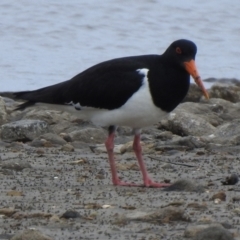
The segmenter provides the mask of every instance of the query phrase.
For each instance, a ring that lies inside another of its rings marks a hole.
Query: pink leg
[[[109,126],[109,135],[105,143],[105,144],[109,158],[110,167],[112,175],[112,181],[114,185],[127,186],[137,186],[136,184],[123,182],[119,179],[117,172],[114,156],[114,143],[115,131],[115,127],[111,126],[110,128]]]
[[[140,142],[140,133],[136,133],[134,139],[133,145],[133,149],[135,153],[137,159],[140,167],[140,169],[142,173],[143,178],[144,186],[149,187],[155,187],[159,188],[166,187],[170,186],[170,184],[163,183],[159,183],[153,182],[149,176],[146,168],[144,162],[142,155],[142,148]]]

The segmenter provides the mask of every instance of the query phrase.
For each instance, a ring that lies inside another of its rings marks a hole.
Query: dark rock
[[[201,89],[195,84],[190,84],[190,87],[188,92],[187,95],[182,102],[199,102],[200,100],[203,96]]]
[[[65,219],[74,218],[80,218],[81,216],[77,211],[73,210],[67,210],[65,213],[64,212],[60,218],[67,218]]]
[[[68,135],[70,134],[64,133],[60,133],[59,136],[65,140],[67,142],[72,142],[72,140],[70,136]]]
[[[37,120],[21,120],[19,121],[13,122],[6,124],[2,125],[1,130],[1,136],[3,140],[8,142],[15,141],[29,141],[49,131],[49,127],[47,123],[43,121]]]
[[[195,192],[200,192],[198,193],[204,192],[205,189],[204,186],[195,184],[191,179],[187,180],[188,179],[182,179],[177,181],[168,187],[163,190],[164,191],[178,191]]]
[[[226,193],[224,192],[219,192],[215,194],[211,197],[211,200],[220,199],[222,201],[226,201]]]
[[[203,229],[198,232],[197,233],[194,239],[195,240],[234,240],[233,235],[233,234],[226,229],[222,227],[218,226],[212,226],[205,229]]]
[[[239,179],[237,174],[231,174],[231,176],[227,177],[226,178],[223,182],[222,180],[222,184],[225,185],[236,185],[234,184],[238,183]]]

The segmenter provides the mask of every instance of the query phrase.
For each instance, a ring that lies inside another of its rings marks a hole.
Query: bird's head
[[[202,81],[197,69],[195,62],[195,58],[197,51],[197,46],[191,41],[183,39],[175,41],[167,48],[167,49],[164,54],[164,55],[173,59],[174,63],[180,66],[184,67],[184,68],[193,78],[196,83],[200,88],[202,91],[204,96],[208,99],[209,99],[209,97],[208,93],[205,88]]]

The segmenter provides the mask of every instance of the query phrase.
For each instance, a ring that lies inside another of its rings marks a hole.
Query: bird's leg
[[[143,177],[144,186],[149,187],[155,187],[159,188],[166,187],[170,186],[170,184],[162,183],[157,183],[151,180],[151,179],[148,174],[144,161],[142,155],[142,148],[140,142],[140,138],[141,134],[140,130],[135,130],[135,134],[133,144],[133,149],[134,151],[139,164],[140,169]]]
[[[114,185],[127,186],[138,186],[132,183],[130,183],[122,182],[119,178],[117,172],[116,165],[114,157],[114,140],[116,128],[115,126],[110,126],[108,130],[109,132],[108,138],[107,139],[105,143],[105,144],[107,151],[109,159],[110,167],[112,175],[112,181]]]

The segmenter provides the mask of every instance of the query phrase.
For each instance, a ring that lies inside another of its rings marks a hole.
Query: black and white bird
[[[172,43],[162,55],[147,55],[119,58],[103,62],[89,68],[67,81],[33,91],[15,92],[15,98],[27,101],[19,105],[17,109],[23,109],[38,103],[43,103],[77,114],[84,114],[86,118],[90,120],[97,125],[109,127],[109,134],[105,143],[109,159],[113,185],[132,186],[161,187],[169,186],[167,184],[154,182],[149,176],[142,157],[142,149],[140,143],[141,128],[151,125],[158,122],[169,113],[176,108],[186,95],[188,91],[190,83],[190,74],[201,89],[205,97],[208,98],[208,94],[202,82],[197,70],[195,63],[195,56],[197,51],[197,47],[192,41],[181,39]],[[133,148],[143,177],[143,185],[139,185],[132,183],[127,183],[120,180],[118,176],[113,152],[114,148],[114,137],[117,126],[128,126],[132,128],[134,132]]]

